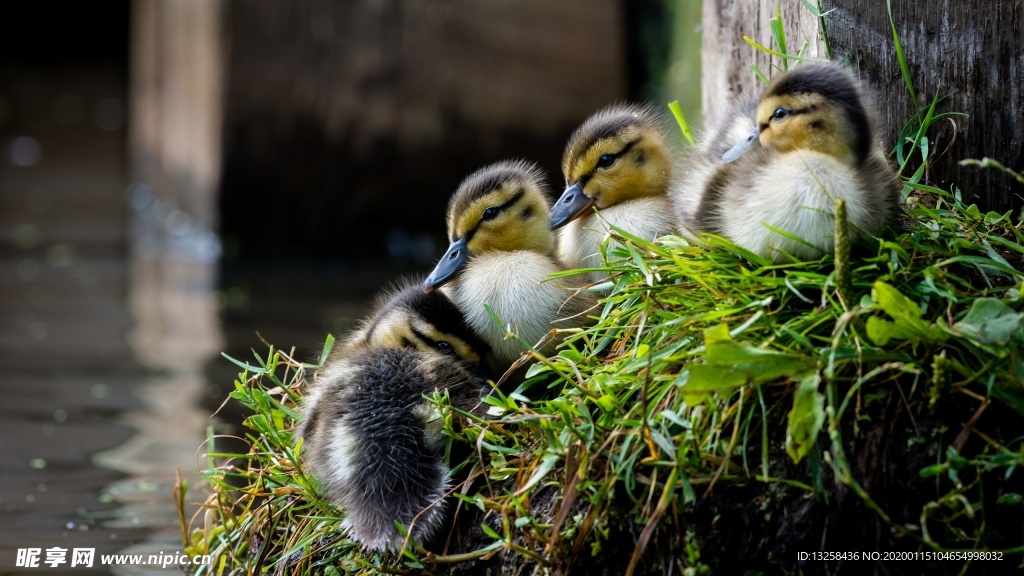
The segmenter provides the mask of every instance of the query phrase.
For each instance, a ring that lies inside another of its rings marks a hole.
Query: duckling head
[[[787,153],[799,150],[810,150],[829,155],[850,166],[859,165],[870,153],[873,130],[858,84],[849,73],[835,64],[807,64],[778,77],[768,87],[758,103],[755,115],[757,126],[753,132],[723,155],[723,162],[732,162],[756,146],[777,153]]]
[[[634,199],[666,194],[671,174],[672,160],[660,120],[650,108],[633,105],[616,105],[598,112],[583,123],[569,139],[563,158],[562,168],[567,187],[550,212],[551,229],[557,229],[582,215],[593,206],[602,209]]]
[[[423,292],[430,292],[456,277],[471,256],[498,251],[530,251],[548,255],[553,247],[553,237],[546,216],[549,208],[541,170],[535,164],[525,161],[504,161],[484,167],[470,175],[462,182],[450,201],[447,218],[447,224],[450,247],[423,284]]]
[[[384,298],[376,311],[361,330],[360,343],[367,348],[397,348],[414,349],[425,352],[438,352],[477,366],[490,349],[469,326],[457,306],[440,292],[425,293],[416,286],[410,286],[399,290]]]

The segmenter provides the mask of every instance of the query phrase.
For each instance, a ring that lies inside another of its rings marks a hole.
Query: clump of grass
[[[1002,550],[1007,554],[1024,551],[1024,537],[1008,518],[1020,518],[1024,456],[1024,315],[1020,295],[1024,237],[1008,214],[982,213],[951,194],[915,195],[907,212],[912,226],[888,239],[857,247],[844,265],[827,258],[814,262],[773,264],[713,236],[700,246],[672,238],[650,243],[617,229],[612,235],[622,244],[608,254],[614,284],[597,325],[573,335],[559,355],[536,363],[518,390],[491,396],[493,420],[445,411],[448,440],[477,447],[474,456],[456,465],[467,479],[456,491],[464,506],[484,511],[475,548],[434,555],[411,542],[404,556],[366,555],[340,531],[341,512],[317,494],[314,480],[304,474],[291,437],[309,366],[276,349],[243,370],[231,396],[254,411],[247,421],[249,454],[219,454],[211,447],[207,478],[213,490],[190,534],[189,552],[214,554],[214,566],[199,571],[351,572],[456,571],[463,561],[516,573],[539,566],[557,573],[604,566],[604,573],[753,565],[795,557],[795,551],[815,550],[831,515],[854,515],[856,527],[835,525],[835,535],[861,550],[947,551]],[[751,518],[781,535],[793,530],[792,542],[773,540],[774,549],[732,541]],[[849,265],[848,297],[839,298],[838,270]],[[805,525],[814,526],[814,540],[798,536]]]
[[[1024,422],[1021,286],[1022,237],[1008,214],[982,213],[947,194],[927,199],[932,207],[916,205],[908,211],[913,223],[907,231],[850,257],[849,298],[839,298],[841,261],[772,265],[717,238],[708,238],[709,247],[683,245],[670,239],[653,244],[617,231],[626,244],[614,269],[618,276],[602,322],[574,339],[574,346],[534,372],[573,382],[553,401],[528,403],[508,400],[509,412],[536,414],[521,445],[536,446],[534,458],[554,471],[586,464],[576,489],[601,519],[628,498],[629,522],[644,526],[627,569],[636,568],[653,533],[693,527],[699,510],[715,492],[727,501],[734,485],[763,499],[780,496],[782,505],[804,497],[822,507],[818,514],[844,511],[835,503],[848,490],[858,497],[859,522],[903,538],[903,542],[840,529],[866,550],[890,550],[895,546],[926,550],[1005,548],[1024,551],[1024,535],[994,519],[1018,513],[1024,446],[1016,432]],[[771,553],[753,548],[750,559],[771,560]],[[573,480],[551,472],[554,481],[565,487]],[[798,529],[783,517],[775,528]],[[869,441],[871,433],[889,438]]]

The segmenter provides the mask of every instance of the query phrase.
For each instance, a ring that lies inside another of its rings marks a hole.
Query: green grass
[[[558,356],[535,364],[520,389],[490,398],[498,417],[485,421],[444,409],[450,441],[476,446],[476,454],[458,466],[467,483],[458,489],[464,505],[488,513],[479,547],[436,556],[411,543],[404,558],[363,554],[339,532],[341,512],[317,495],[314,481],[303,474],[291,437],[309,366],[275,349],[241,374],[232,396],[254,412],[246,421],[250,454],[218,454],[211,438],[207,478],[214,491],[190,534],[190,553],[214,553],[214,566],[198,573],[286,568],[286,573],[428,569],[440,574],[469,561],[487,567],[512,556],[556,570],[597,565],[609,556],[622,560],[610,574],[638,566],[640,571],[717,566],[728,560],[704,548],[722,538],[701,521],[700,507],[715,501],[720,523],[739,522],[729,512],[753,496],[787,528],[782,508],[806,498],[826,514],[844,508],[835,502],[844,492],[865,525],[884,528],[877,539],[855,542],[864,550],[1024,550],[1024,540],[997,519],[1021,516],[1024,439],[1009,432],[1024,429],[1024,317],[1020,295],[1024,238],[1007,214],[985,214],[945,193],[911,197],[910,228],[848,254],[849,294],[840,299],[835,260],[772,265],[711,236],[705,245],[689,245],[672,236],[654,244],[618,232],[624,246],[609,253],[615,283],[596,326],[573,335]],[[888,438],[875,466],[856,461],[871,448],[865,438],[882,426]],[[913,482],[894,493],[869,489],[886,481],[885,468],[896,466]],[[774,557],[749,549],[750,559]]]
[[[207,443],[206,497],[199,515],[186,519],[184,509],[196,496],[178,486],[188,553],[214,555],[214,563],[196,574],[284,573],[367,574],[687,573],[794,571],[796,552],[815,550],[919,553],[1001,551],[1001,562],[981,562],[960,556],[910,564],[864,562],[864,570],[952,573],[1001,572],[1022,565],[1024,498],[1024,236],[1012,214],[986,213],[923,181],[924,168],[904,172],[906,213],[882,238],[851,244],[839,226],[835,256],[811,262],[772,263],[711,235],[694,244],[672,236],[650,243],[617,229],[618,248],[604,250],[613,287],[596,312],[601,319],[591,328],[573,333],[556,357],[537,359],[519,388],[490,396],[490,419],[455,412],[437,397],[449,443],[472,447],[470,458],[452,464],[457,474],[457,534],[443,550],[428,551],[410,541],[401,556],[364,553],[339,530],[343,512],[318,496],[315,480],[304,474],[291,436],[311,366],[273,348],[243,368],[231,397],[253,412],[246,420],[248,454],[218,454],[215,436]],[[902,170],[914,156],[929,162],[928,129],[941,118],[938,96],[909,121],[891,156]],[[784,31],[773,25],[776,43],[785,55]],[[824,561],[808,569],[836,568]],[[980,164],[1004,169],[988,158]]]

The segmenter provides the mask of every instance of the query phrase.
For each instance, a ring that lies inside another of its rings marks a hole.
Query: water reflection
[[[179,262],[214,263],[221,254],[221,244],[218,235],[197,219],[190,216],[173,201],[160,198],[149,184],[137,181],[127,188],[126,198],[134,213],[132,221],[132,252],[134,260],[150,261],[157,259]],[[215,284],[214,268],[210,267],[209,278],[212,282],[204,287],[211,292]]]
[[[140,382],[134,394],[141,400],[141,409],[121,415],[119,420],[138,431],[126,443],[96,455],[96,464],[124,472],[129,476],[107,487],[107,493],[122,506],[102,520],[106,527],[142,527],[152,532],[146,540],[123,551],[127,554],[172,554],[182,549],[178,514],[170,497],[176,473],[192,487],[201,486],[197,457],[209,420],[209,413],[199,407],[208,386],[202,369],[224,346],[217,315],[216,276],[219,242],[215,233],[191,219],[171,202],[156,197],[151,188],[138,182],[129,187],[128,198],[133,210],[127,303],[136,325],[126,338],[137,363],[156,374]],[[119,567],[113,571],[122,574],[163,573],[163,567]],[[192,504],[202,497],[194,494],[186,500]]]
[[[209,423],[209,408],[199,408],[208,390],[203,368],[223,347],[216,306],[216,267],[220,246],[216,236],[145,185],[125,186],[124,80],[122,68],[102,66],[45,73],[25,69],[14,75],[0,74],[0,319],[0,388],[7,400],[0,405],[0,436],[8,440],[0,454],[0,574],[55,570],[41,562],[40,568],[16,567],[17,549],[95,548],[93,569],[74,568],[74,573],[141,573],[140,567],[100,565],[100,555],[131,551],[171,554],[181,549],[179,525],[171,490],[178,469],[197,486],[196,455]]]

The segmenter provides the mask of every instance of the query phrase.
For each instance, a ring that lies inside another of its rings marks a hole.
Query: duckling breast
[[[672,205],[669,196],[653,196],[633,199],[628,202],[604,209],[601,214],[608,223],[645,240],[653,240],[662,235],[673,233],[675,229],[675,225],[672,215]],[[604,230],[603,223],[598,229]]]
[[[835,199],[842,198],[846,200],[848,219],[855,234],[858,229],[874,235],[888,214],[888,204],[877,202],[878,193],[865,187],[856,169],[826,154],[808,150],[800,150],[749,164],[743,169],[739,169],[732,184],[726,188],[717,210],[720,232],[739,246],[778,262],[787,260],[784,252],[803,260],[815,259],[833,251]],[[768,226],[782,230],[800,238],[802,242],[773,231]]]
[[[571,294],[560,281],[544,282],[549,275],[561,269],[550,257],[528,251],[503,251],[476,255],[468,262],[464,271],[453,284],[450,295],[471,326],[491,348],[496,363],[507,367],[521,355],[524,349],[516,339],[506,337],[508,327],[530,345],[536,345],[554,326],[552,321],[570,315],[563,311],[563,304]],[[499,326],[487,312],[487,306],[502,320]]]
[[[610,224],[645,240],[653,240],[660,236],[675,232],[675,226],[670,199],[666,196],[649,196],[635,199],[603,209],[600,213],[601,217],[591,214],[573,221],[558,231],[557,254],[558,260],[568,268],[595,268],[603,265],[600,250],[600,245],[608,234]],[[588,275],[591,282],[601,282],[609,276],[603,272],[593,272]],[[609,250],[613,249],[619,243],[610,241]]]
[[[601,265],[598,245],[605,235],[594,230],[601,230],[601,223],[592,214],[573,220],[557,231],[556,252],[556,258],[566,269],[586,268]]]

